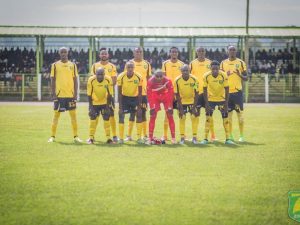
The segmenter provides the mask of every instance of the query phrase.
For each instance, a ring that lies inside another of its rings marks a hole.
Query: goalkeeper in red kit
[[[149,143],[152,144],[153,142],[153,134],[155,126],[155,122],[157,115],[157,113],[160,109],[161,102],[164,106],[169,123],[172,139],[171,141],[173,145],[176,143],[175,136],[175,125],[173,115],[173,103],[174,93],[172,81],[164,75],[163,71],[158,70],[147,82],[147,95],[150,108],[149,134]]]

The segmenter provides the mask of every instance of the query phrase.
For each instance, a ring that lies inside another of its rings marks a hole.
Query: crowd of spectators
[[[267,73],[274,77],[277,82],[288,73],[299,73],[299,67],[294,68],[293,61],[293,49],[281,49],[277,50],[273,49],[259,49],[254,52],[251,48],[249,51],[249,74],[258,74]],[[20,83],[20,74],[34,74],[36,69],[35,60],[36,54],[33,49],[20,48],[18,47],[9,49],[5,48],[0,50],[0,78],[5,84],[16,85],[19,89]],[[69,59],[77,64],[79,74],[87,74],[89,70],[88,65],[88,50],[83,49],[79,50],[70,48],[69,53]],[[109,48],[110,61],[116,65],[119,72],[123,71],[126,61],[133,58],[133,53],[132,49],[125,49],[127,48],[113,50]],[[144,58],[149,61],[153,69],[161,68],[162,62],[168,59],[168,50],[154,48],[153,50],[145,49],[144,54]],[[43,77],[43,81],[47,83],[50,76],[50,67],[53,62],[59,59],[58,50],[45,50],[43,57],[43,61],[44,63],[41,70]],[[227,53],[224,47],[223,49],[207,49],[206,54],[207,58],[221,61],[227,57]],[[184,48],[180,49],[179,59],[186,63],[189,63],[189,52]],[[296,59],[299,63],[299,52],[296,48]],[[240,54],[238,51],[238,58]]]

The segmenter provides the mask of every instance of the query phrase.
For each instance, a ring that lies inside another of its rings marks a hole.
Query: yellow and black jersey
[[[51,65],[51,77],[55,78],[56,89],[56,93],[57,97],[62,98],[70,98],[74,97],[74,78],[78,76],[77,68],[76,64],[70,61],[68,61],[65,63],[60,60]]]
[[[138,87],[142,87],[143,83],[142,77],[137,73],[134,72],[133,76],[129,78],[127,75],[127,72],[123,72],[118,76],[117,80],[117,84],[118,86],[122,86],[122,95],[125,96],[130,97],[134,97],[138,96]]]
[[[138,62],[133,59],[131,60],[134,64],[134,72],[138,73],[142,78],[143,79],[142,94],[142,95],[146,95],[147,89],[146,91],[147,85],[147,81],[148,79],[151,75],[151,66],[149,62],[145,60]],[[126,68],[125,66],[124,72],[126,72]]]
[[[198,89],[199,83],[196,77],[192,75],[190,75],[188,79],[189,80],[184,80],[182,76],[178,76],[175,80],[174,85],[174,93],[178,93],[181,99],[181,103],[184,105],[189,104],[194,104],[195,92],[195,91],[198,92],[199,91]]]
[[[98,82],[98,81],[95,75],[93,75],[88,79],[87,86],[87,95],[91,97],[92,99],[92,104],[95,105],[102,105],[107,104],[107,98],[108,94],[112,95],[113,93],[113,84],[112,79],[108,76],[104,76],[104,78],[102,82]]]
[[[165,72],[166,76],[170,79],[171,79],[172,83],[174,84],[175,79],[180,75],[181,75],[181,67],[185,64],[182,61],[178,60],[175,63],[173,62],[169,59],[169,60],[164,61],[162,65],[162,71]]]
[[[228,78],[226,74],[222,71],[219,71],[219,73],[217,77],[214,77],[210,71],[204,75],[203,86],[203,87],[207,87],[208,97],[208,101],[214,102],[218,102],[225,101],[225,87],[228,87]]]
[[[96,70],[101,67],[102,68],[105,70],[105,74],[106,76],[115,77],[117,76],[117,70],[115,65],[109,62],[105,64],[102,64],[101,62],[97,62],[93,64],[91,68],[91,75],[95,75],[96,74]]]
[[[205,57],[204,61],[200,61],[197,59],[193,60],[190,64],[190,71],[192,75],[196,77],[199,82],[199,94],[202,94],[203,92],[203,82],[204,74],[210,71],[210,68],[211,60],[210,60],[206,58]]]
[[[247,71],[247,67],[245,62],[238,58],[235,58],[237,59],[230,61],[232,60],[227,59],[222,61],[220,66],[221,70],[225,72],[228,76],[229,88],[229,93],[235,93],[241,90],[242,90],[242,79],[241,77],[237,75],[236,71],[239,70],[240,74],[241,74],[246,71]]]

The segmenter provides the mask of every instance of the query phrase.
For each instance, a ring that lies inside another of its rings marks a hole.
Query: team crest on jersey
[[[73,66],[69,66],[69,69],[72,70],[73,68]]]
[[[138,84],[138,80],[134,80],[134,84]]]
[[[288,214],[290,218],[297,221],[298,222],[300,222],[300,191],[290,191],[288,194],[289,203],[288,204]]]
[[[210,64],[206,65],[207,69],[210,69],[210,65],[208,65]]]
[[[108,72],[111,72],[113,70],[109,69],[108,68]]]
[[[236,69],[239,69],[240,65],[238,64],[235,65]]]
[[[144,69],[148,69],[148,66],[146,65],[144,65]]]
[[[219,84],[223,84],[225,82],[223,80],[219,80]]]

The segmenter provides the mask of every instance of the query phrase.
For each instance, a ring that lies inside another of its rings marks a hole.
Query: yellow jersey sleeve
[[[166,71],[166,65],[167,61],[163,62],[161,70],[163,70],[161,71],[165,73]]]
[[[92,95],[92,86],[91,81],[96,77],[92,76],[88,79],[87,86],[87,95],[90,96]]]
[[[207,75],[208,77],[209,73],[205,73],[207,74],[204,74],[203,81],[203,87],[207,88],[208,86],[207,79]]]
[[[227,74],[223,73],[222,73],[224,77],[224,87],[229,87],[228,78]]]
[[[95,67],[95,63],[94,63],[91,68],[90,70],[90,74],[93,75],[95,75],[96,71]]]
[[[122,86],[122,77],[124,76],[124,72],[120,74],[117,78],[117,86]]]
[[[174,93],[176,93],[177,95],[178,91],[178,81],[180,78],[179,76],[175,81],[174,85],[173,89],[174,87]]]
[[[77,77],[78,75],[77,65],[74,63],[74,68],[73,77]]]
[[[50,78],[51,77],[55,77],[56,73],[56,66],[54,62],[51,66]]]
[[[113,84],[112,79],[108,76],[106,76],[109,82],[107,83],[109,83],[108,86],[108,90],[111,96],[112,95],[114,94]]]

